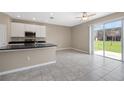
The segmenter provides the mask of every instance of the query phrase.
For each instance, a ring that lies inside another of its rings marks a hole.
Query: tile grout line
[[[107,73],[103,76],[100,78],[102,79],[106,76],[108,75],[115,70],[121,66],[119,64],[118,66],[114,68],[109,72]]]

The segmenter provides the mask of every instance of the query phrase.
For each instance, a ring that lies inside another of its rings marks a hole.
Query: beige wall
[[[53,25],[48,25],[47,24],[46,29],[47,34],[46,41],[52,43],[57,44],[59,49],[63,48],[67,48],[71,47],[71,29],[68,27],[59,26]]]
[[[76,26],[72,28],[72,46],[73,48],[81,50],[87,52],[88,50],[88,43],[89,39],[88,34],[89,36],[88,29],[88,25],[87,24],[83,24],[83,25]]]
[[[72,47],[78,49],[83,50],[81,51],[85,51],[89,53],[89,27],[90,25],[102,22],[109,21],[116,19],[122,18],[123,17],[124,19],[124,13],[115,13],[110,15],[94,20],[93,20],[89,22],[82,24],[72,27]]]

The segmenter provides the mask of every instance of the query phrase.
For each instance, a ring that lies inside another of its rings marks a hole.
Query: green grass
[[[119,41],[112,41],[114,42],[109,41],[105,41],[105,50],[108,51],[119,53],[121,53],[121,42]],[[103,41],[96,41],[95,44],[95,48],[96,52],[98,50],[103,50]]]

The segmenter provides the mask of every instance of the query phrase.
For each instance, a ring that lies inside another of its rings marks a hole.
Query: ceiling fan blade
[[[95,14],[92,14],[88,15],[88,17],[97,15]]]

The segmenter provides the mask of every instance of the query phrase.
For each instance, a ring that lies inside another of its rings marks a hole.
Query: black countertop
[[[15,50],[22,49],[26,49],[39,48],[51,47],[55,47],[57,45],[51,44],[45,43],[47,44],[33,44],[19,45],[10,45],[2,47],[0,47],[0,50]]]
[[[35,42],[40,44],[41,43],[46,43],[46,41],[12,41],[7,44],[23,44],[28,43],[26,44],[30,43],[28,44],[32,43],[36,43]]]

